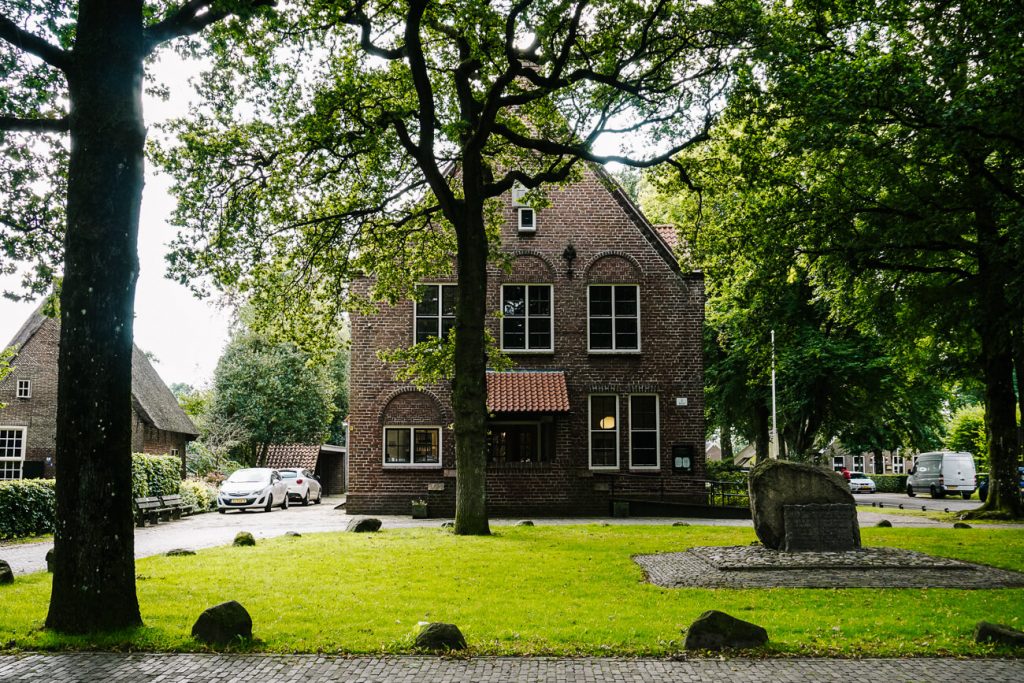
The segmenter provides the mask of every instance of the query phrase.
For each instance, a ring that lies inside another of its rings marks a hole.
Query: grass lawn
[[[682,630],[706,609],[719,609],[768,628],[771,654],[862,656],[1023,654],[974,644],[971,631],[982,618],[1024,628],[1024,590],[818,589],[729,590],[665,589],[646,584],[631,555],[682,550],[693,545],[741,545],[755,540],[751,529],[731,527],[593,526],[499,528],[492,538],[457,537],[442,529],[401,529],[372,534],[319,534],[263,540],[254,548],[216,548],[187,557],[141,559],[137,564],[138,588],[146,628],[87,641],[57,636],[41,629],[49,598],[50,575],[41,573],[19,578],[14,585],[0,587],[0,646],[7,649],[106,648],[183,651],[204,649],[189,638],[190,627],[202,609],[227,599],[239,600],[252,614],[257,639],[251,649],[276,652],[408,653],[417,621],[447,621],[461,626],[473,654],[530,654],[667,655],[681,650]],[[903,547],[1020,571],[1024,570],[1024,529],[864,529],[864,544]]]

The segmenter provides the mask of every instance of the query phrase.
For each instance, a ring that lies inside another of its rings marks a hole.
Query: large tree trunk
[[[1018,320],[1015,327],[1013,352],[1016,380],[1017,402],[1017,430],[1018,454],[1024,453],[1024,323]]]
[[[721,427],[721,454],[722,462],[730,465],[734,463],[734,451],[731,426],[724,424]]]
[[[770,409],[765,405],[758,403],[754,409],[754,413],[753,420],[755,432],[755,459],[759,463],[769,459],[770,427]]]
[[[485,330],[488,252],[482,202],[475,203],[469,200],[471,189],[466,187],[467,200],[463,205],[464,213],[456,224],[458,254],[457,259],[459,286],[456,313],[455,363],[452,400],[455,423],[456,461],[456,504],[454,533],[464,535],[490,535],[486,499],[486,431],[487,427]],[[480,169],[470,167],[468,159],[463,174],[467,185],[480,176]]]
[[[70,81],[71,133],[64,278],[62,287],[58,409],[56,435],[56,483],[57,515],[53,585],[46,627],[65,632],[84,633],[133,627],[142,624],[135,586],[133,519],[131,492],[131,371],[134,294],[138,271],[137,236],[143,177],[144,126],[141,107],[142,65],[142,3],[138,0],[81,0]]]

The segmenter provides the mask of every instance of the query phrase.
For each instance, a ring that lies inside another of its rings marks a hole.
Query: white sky
[[[139,246],[140,269],[135,306],[135,341],[140,348],[156,356],[155,367],[166,383],[185,382],[198,386],[208,382],[226,341],[230,314],[228,310],[219,310],[210,303],[198,300],[184,287],[164,277],[166,246],[175,235],[175,229],[167,223],[175,205],[168,192],[170,178],[156,175],[148,164],[141,212]],[[186,80],[199,69],[182,62],[167,50],[165,60],[150,69],[155,82],[167,84],[172,92],[170,100],[163,102],[147,96],[144,103],[146,122],[152,136],[156,123],[185,113],[192,91]],[[6,345],[40,302],[18,303],[0,297],[0,344]],[[19,282],[18,277],[0,277],[0,290],[16,290]]]

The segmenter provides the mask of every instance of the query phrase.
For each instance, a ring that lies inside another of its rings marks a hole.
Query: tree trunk
[[[1017,404],[1017,432],[1018,454],[1024,453],[1024,323],[1018,320],[1015,326],[1013,351],[1016,380]]]
[[[487,426],[485,325],[487,290],[487,260],[488,252],[482,202],[471,202],[471,187],[466,187],[467,199],[463,205],[463,214],[456,224],[458,254],[457,259],[459,284],[455,326],[455,362],[452,401],[455,425],[456,457],[456,504],[454,532],[461,535],[490,535],[486,499],[486,430]],[[462,175],[467,186],[480,176],[480,170],[468,159]]]
[[[56,500],[55,565],[47,627],[63,632],[84,633],[135,627],[142,624],[135,587],[134,534],[131,492],[131,374],[134,294],[138,271],[137,238],[143,176],[144,125],[141,106],[142,64],[142,3],[138,0],[81,0],[70,80],[71,130],[64,279],[62,289],[56,439]]]
[[[734,463],[734,451],[732,438],[731,427],[727,424],[721,426],[721,435],[720,439],[721,443],[721,457],[723,463],[732,464]]]
[[[755,449],[755,459],[759,462],[769,459],[770,425],[770,412],[767,406],[758,402],[754,409]]]

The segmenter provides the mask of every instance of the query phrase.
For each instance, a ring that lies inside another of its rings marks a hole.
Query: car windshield
[[[234,472],[227,480],[228,483],[256,483],[268,480],[268,471],[259,469],[244,469]]]
[[[292,479],[297,477],[297,473],[295,471],[285,470],[281,470],[280,473],[283,478]]]

